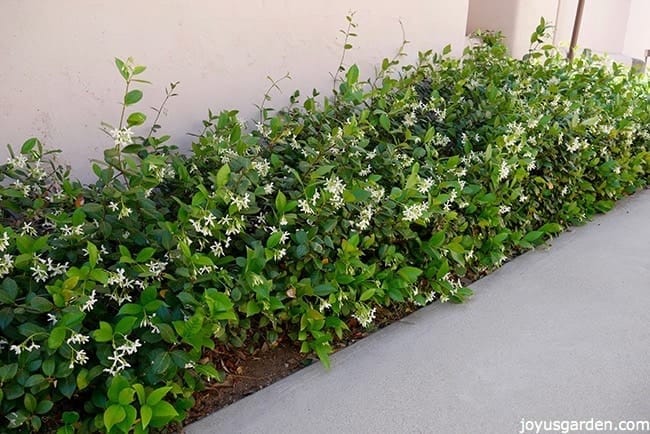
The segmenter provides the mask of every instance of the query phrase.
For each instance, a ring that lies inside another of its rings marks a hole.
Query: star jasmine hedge
[[[253,349],[286,335],[327,364],[333,341],[343,337],[353,316],[362,327],[372,327],[377,306],[465,301],[472,292],[460,282],[463,277],[483,275],[516,253],[543,243],[560,230],[613,207],[614,201],[647,185],[650,164],[649,89],[647,76],[588,54],[569,62],[553,47],[539,43],[546,29],[543,22],[531,39],[536,45],[523,60],[510,58],[498,35],[487,34],[459,58],[424,51],[415,63],[400,67],[397,59],[385,59],[373,80],[360,81],[357,66],[346,68],[333,97],[292,95],[290,106],[276,113],[261,107],[261,123],[249,132],[232,110],[209,116],[190,153],[182,153],[157,134],[158,125],[145,129],[146,116],[132,109],[144,96],[138,87],[145,68],[128,61],[115,61],[126,85],[121,124],[105,127],[114,142],[101,163],[91,165],[97,181],[86,185],[74,181],[36,138],[25,142],[0,169],[0,410],[10,431],[145,432],[182,421],[193,404],[192,393],[208,381],[219,381],[224,374],[202,361],[202,353],[218,344]]]

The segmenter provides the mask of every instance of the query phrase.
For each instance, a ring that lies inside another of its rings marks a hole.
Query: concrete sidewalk
[[[519,433],[522,429],[521,420],[577,419],[650,420],[650,189],[620,202],[613,211],[554,240],[550,249],[542,248],[519,257],[472,286],[476,294],[466,305],[433,304],[335,354],[330,372],[315,364],[186,428],[187,433]]]

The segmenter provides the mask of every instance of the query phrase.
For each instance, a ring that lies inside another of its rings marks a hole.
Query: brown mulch
[[[216,368],[225,372],[225,380],[220,383],[215,382],[208,384],[204,390],[193,394],[196,402],[183,424],[189,424],[237,401],[313,363],[320,363],[314,355],[307,355],[300,352],[300,346],[286,339],[281,337],[275,345],[271,347],[265,346],[252,354],[239,350],[227,349],[223,347],[208,352],[204,355],[210,359]],[[404,317],[415,310],[417,306],[402,306],[398,309],[378,308],[375,323],[375,330],[382,328]],[[355,319],[351,319],[348,323],[350,330],[341,341],[335,342],[335,352],[367,336],[369,332],[358,325]]]
[[[246,351],[223,347],[219,347],[204,354],[218,370],[225,372],[225,380],[220,383],[215,382],[208,384],[204,390],[193,394],[196,402],[183,423],[186,425],[196,421],[249,395],[313,363],[320,363],[315,356],[300,353],[300,346],[286,337],[281,337],[271,346],[266,345],[251,354]],[[339,340],[334,343],[334,353],[365,337],[369,334],[401,319],[420,308],[413,304],[393,305],[390,309],[378,306],[373,329],[369,330],[362,328],[353,317],[348,322],[349,331]],[[463,285],[468,285],[483,276],[471,275],[462,279]]]

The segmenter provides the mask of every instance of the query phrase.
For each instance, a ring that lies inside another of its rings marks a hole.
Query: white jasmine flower
[[[428,177],[427,178],[421,179],[420,180],[418,184],[418,191],[422,194],[427,194],[431,188],[435,183],[435,182],[432,178]]]
[[[71,362],[70,367],[71,368],[75,365],[73,364],[81,365],[85,365],[88,361],[89,359],[85,351],[85,350],[82,349],[80,350],[75,351],[75,355],[74,362]]]
[[[92,310],[97,300],[96,297],[96,292],[97,291],[93,290],[90,295],[87,301],[82,305],[81,310],[83,312],[87,312]]]
[[[9,244],[9,239],[10,241],[8,234],[5,232],[4,231],[0,237],[0,252],[3,252],[8,248]]]
[[[283,248],[276,250],[274,253],[274,259],[275,261],[279,261],[281,259],[285,256],[286,256],[286,249],[284,248]]]
[[[502,215],[507,213],[510,212],[511,208],[510,206],[506,205],[501,205],[499,208],[499,213],[502,214]]]
[[[72,334],[66,341],[67,344],[84,344],[89,342],[89,337],[85,335],[77,333],[78,332],[73,332]]]
[[[509,167],[507,162],[505,161],[506,160],[502,161],[501,166],[499,172],[499,180],[501,181],[506,180],[510,173],[510,167]]]
[[[124,128],[120,129],[113,129],[110,133],[113,139],[116,146],[126,146],[132,144],[132,139],[134,134],[130,128]]]
[[[326,310],[331,308],[331,305],[327,300],[321,299],[319,309],[320,312],[322,313]]]
[[[234,203],[238,211],[241,211],[249,207],[250,203],[250,195],[248,192],[243,196],[236,196],[232,198],[232,202]]]
[[[270,163],[265,159],[261,160],[263,161],[256,161],[252,162],[252,165],[254,169],[258,172],[261,177],[266,177],[270,169]]]
[[[24,222],[21,227],[21,235],[23,235],[36,236],[37,234],[36,230],[32,227],[32,223],[30,222]]]
[[[418,203],[406,206],[403,212],[402,220],[409,222],[415,221],[421,218],[428,208],[428,202],[424,202],[422,203]]]
[[[341,195],[344,191],[346,187],[345,183],[339,178],[335,176],[325,181],[325,190],[330,193],[334,195]]]
[[[359,303],[356,311],[353,315],[354,319],[355,317],[363,327],[366,328],[374,321],[376,312],[376,308],[371,309],[364,305]]]
[[[132,214],[132,210],[128,207],[124,206],[123,205],[118,215],[118,219],[120,220],[124,218],[128,217]]]
[[[13,258],[12,256],[8,254],[4,254],[0,259],[0,277],[3,277],[8,274],[12,271],[14,267]]]
[[[298,202],[298,206],[303,213],[308,214],[314,214],[314,210],[311,207],[308,201],[304,199],[300,199]]]

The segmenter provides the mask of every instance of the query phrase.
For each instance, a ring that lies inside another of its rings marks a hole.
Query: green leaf
[[[23,401],[25,409],[30,413],[34,413],[36,409],[38,403],[35,397],[27,392],[24,397]]]
[[[261,307],[257,302],[253,300],[249,300],[247,304],[246,305],[246,315],[249,317],[254,315],[260,312],[261,311]]]
[[[25,382],[24,387],[29,388],[35,386],[45,381],[45,377],[43,375],[39,374],[34,374],[29,377]]]
[[[323,283],[314,287],[314,294],[322,297],[328,295],[336,290],[336,288],[330,283]]]
[[[152,407],[153,412],[153,416],[150,425],[156,428],[161,428],[178,415],[178,413],[174,407],[169,403],[165,401],[160,401],[156,406]]]
[[[267,248],[271,249],[275,247],[279,244],[281,239],[282,233],[278,231],[279,232],[274,232],[268,239],[266,244]]]
[[[147,119],[146,115],[140,112],[134,112],[129,115],[127,119],[127,124],[129,127],[142,125],[146,120]]]
[[[112,341],[113,337],[113,331],[111,326],[108,322],[100,321],[100,328],[94,331],[93,334],[94,339],[98,342],[107,342]]]
[[[157,405],[172,388],[173,387],[163,387],[153,390],[148,396],[146,400],[146,404],[153,407]]]
[[[390,122],[388,116],[384,113],[382,113],[379,118],[379,123],[382,128],[387,131],[390,131]]]
[[[226,164],[221,167],[217,173],[216,179],[218,187],[222,187],[226,185],[228,182],[231,170],[228,164]]]
[[[409,283],[415,283],[420,275],[422,274],[422,270],[415,267],[408,266],[400,269],[397,273],[401,277]]]
[[[118,70],[124,79],[127,80],[129,77],[129,73],[124,62],[120,59],[119,58],[115,58],[115,63],[117,67]]]
[[[286,196],[280,191],[279,190],[275,200],[276,211],[277,210],[280,214],[284,213],[286,208],[287,202]]]
[[[376,287],[372,287],[370,288],[365,290],[361,295],[359,300],[361,301],[365,301],[371,299],[374,295],[376,291]]]
[[[445,240],[446,235],[444,231],[439,231],[432,236],[429,241],[429,246],[433,248],[438,248],[442,246]]]
[[[119,392],[118,399],[119,404],[124,406],[129,404],[134,401],[135,390],[132,388],[124,388]]]
[[[127,316],[119,320],[114,329],[114,334],[120,334],[125,336],[129,334],[133,330],[134,326],[137,321],[137,318],[133,316]]]
[[[143,96],[143,95],[142,91],[136,89],[129,91],[124,97],[124,104],[128,106],[131,105],[135,104],[141,100]]]
[[[138,254],[136,258],[136,262],[140,263],[144,262],[148,260],[152,257],[155,252],[155,249],[151,247],[144,247]]]
[[[53,375],[55,370],[56,364],[55,360],[52,358],[43,361],[41,368],[42,372],[47,376],[51,376]]]
[[[47,413],[51,410],[53,406],[53,402],[49,400],[44,400],[39,402],[35,410],[35,413],[40,414],[42,415]]]
[[[38,312],[42,313],[49,312],[53,309],[53,305],[50,301],[45,298],[40,296],[36,296],[30,300],[29,305]]]
[[[359,77],[359,70],[358,66],[355,64],[351,66],[350,66],[346,74],[346,82],[349,84],[353,84],[357,82]]]
[[[65,339],[67,330],[65,326],[60,326],[53,328],[48,339],[48,348],[52,349],[56,349],[60,347],[63,343]]]
[[[82,390],[89,386],[89,380],[88,376],[89,372],[87,369],[81,369],[77,375],[76,378],[76,385],[79,390]]]
[[[532,243],[544,235],[544,231],[531,231],[524,236],[524,240],[528,242]]]
[[[16,374],[18,370],[18,366],[17,363],[12,363],[8,364],[0,365],[0,381],[4,382],[8,380],[13,378]]]
[[[103,415],[103,421],[107,431],[110,431],[113,426],[118,423],[125,419],[126,413],[124,409],[121,405],[117,404],[113,404],[107,408]]]
[[[33,149],[39,142],[36,138],[31,138],[24,142],[21,148],[21,154],[26,155],[30,153]]]
[[[539,231],[547,233],[558,233],[562,231],[562,227],[560,224],[556,223],[547,223],[540,228]]]
[[[93,268],[97,265],[99,257],[99,253],[97,247],[92,242],[88,241],[87,244],[86,248],[88,252],[89,260],[89,262],[92,268]]]
[[[148,405],[147,406],[146,404],[141,407],[140,411],[143,429],[146,429],[150,422],[152,418],[153,412],[152,408]]]

